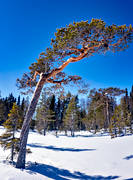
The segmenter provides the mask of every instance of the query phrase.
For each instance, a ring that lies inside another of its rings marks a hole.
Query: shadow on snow
[[[123,159],[128,160],[133,159],[133,155],[131,155],[126,157]]]
[[[86,138],[93,137],[100,137],[109,136],[109,134],[107,133],[102,133],[100,134],[87,134],[89,135],[82,134],[78,134],[73,137],[69,135],[65,136],[67,135],[60,134],[58,135],[59,137],[62,136],[70,138],[82,137]]]
[[[93,151],[97,149],[81,149],[67,148],[60,148],[53,146],[44,146],[39,144],[33,143],[35,144],[28,144],[29,147],[38,148],[43,148],[56,151],[66,151],[75,152],[88,151]]]
[[[25,169],[30,170],[27,172],[31,174],[38,173],[52,179],[61,180],[70,180],[71,177],[71,179],[86,180],[110,180],[118,178],[120,176],[109,176],[105,177],[100,175],[92,176],[90,176],[80,172],[75,172],[73,173],[68,170],[62,169],[60,169],[56,167],[49,165],[45,164],[41,164],[33,163],[29,162],[28,165],[29,166]]]

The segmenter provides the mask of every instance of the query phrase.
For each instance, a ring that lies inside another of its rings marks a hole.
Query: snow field
[[[106,180],[115,179],[122,180],[126,179],[133,178],[133,136],[127,136],[111,139],[110,136],[105,136],[98,134],[99,135],[94,135],[88,132],[77,132],[75,137],[67,137],[61,132],[58,138],[54,134],[56,133],[49,133],[45,136],[39,134],[35,132],[30,132],[28,140],[28,147],[31,149],[32,153],[27,155],[26,162],[27,160],[26,170],[21,170],[17,169],[6,163],[3,163],[10,151],[4,151],[0,146],[0,159],[1,157],[0,166],[0,180],[43,180],[48,179],[67,180],[72,179],[86,180],[91,180],[108,179]],[[0,126],[0,132],[3,133],[3,128]]]

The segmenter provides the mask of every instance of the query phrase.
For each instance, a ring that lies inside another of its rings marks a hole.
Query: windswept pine
[[[18,158],[16,166],[18,168],[25,168],[25,160],[27,140],[29,131],[30,123],[32,117],[35,111],[36,106],[42,90],[43,86],[47,84],[47,83],[51,83],[55,85],[54,87],[57,89],[71,82],[76,83],[82,78],[74,74],[74,76],[66,75],[63,71],[68,65],[70,63],[74,63],[86,58],[86,59],[96,54],[104,54],[107,52],[116,52],[124,50],[128,48],[128,44],[132,42],[132,38],[133,30],[132,26],[120,25],[107,25],[103,20],[99,19],[93,19],[90,23],[87,21],[76,22],[67,26],[63,28],[57,29],[57,32],[55,34],[55,38],[51,39],[51,46],[46,49],[46,51],[41,53],[39,59],[29,67],[30,71],[29,74],[24,74],[22,78],[17,80],[19,88],[27,88],[30,90],[31,87],[36,87],[24,121],[20,137],[20,149]],[[82,88],[81,91],[85,91]]]

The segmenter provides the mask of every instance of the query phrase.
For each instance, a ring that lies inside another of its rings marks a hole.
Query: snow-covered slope
[[[133,136],[119,137],[115,139],[112,139],[108,136],[103,136],[99,135],[95,136],[87,132],[78,132],[75,137],[67,137],[62,134],[57,138],[54,134],[51,133],[46,136],[40,135],[34,132],[30,132],[28,141],[28,145],[33,153],[27,155],[27,161],[26,170],[20,170],[15,168],[8,164],[3,162],[7,158],[5,157],[9,154],[9,150],[4,152],[2,148],[0,148],[0,180],[46,180],[50,179],[65,180],[73,179],[84,180],[104,180],[117,179],[121,180],[128,179],[133,179]],[[3,128],[0,126],[0,133],[3,133]]]

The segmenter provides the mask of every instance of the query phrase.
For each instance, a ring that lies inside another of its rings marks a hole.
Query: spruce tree
[[[48,112],[48,116],[47,116],[49,123],[49,127],[48,125],[49,130],[56,130],[56,108],[55,95],[52,95],[52,96],[48,98],[49,107]]]
[[[118,134],[121,135],[123,134],[123,129],[125,125],[123,121],[123,119],[121,111],[121,105],[117,105],[115,108],[114,114],[113,115],[111,119],[110,127],[109,128],[112,139],[113,138],[118,136]]]
[[[63,128],[62,124],[63,126],[63,103],[60,97],[59,96],[58,101],[56,105],[56,111],[55,109],[56,118],[56,125],[55,123],[56,129],[56,136],[58,132],[58,131],[62,129]]]
[[[132,131],[131,117],[131,114],[129,104],[130,106],[129,101],[129,97],[126,89],[126,93],[125,96],[121,98],[121,105],[120,103],[121,107],[122,115],[123,122],[125,126],[125,134],[127,134],[127,129],[129,133],[130,132]]]
[[[15,135],[18,129],[20,129],[21,126],[20,126],[22,119],[21,120],[20,108],[15,104],[17,103],[13,103],[13,106],[8,115],[8,119],[4,122],[4,125],[3,123],[5,130],[6,128],[6,132],[1,135],[0,138],[0,142],[1,146],[5,149],[11,149],[11,158],[10,158],[13,163],[14,155],[18,153],[19,149],[19,138],[15,137]]]
[[[78,125],[78,129],[81,130],[85,130],[85,126],[82,120],[84,120],[82,119],[86,117],[86,104],[84,99],[81,99],[80,104],[80,106],[78,114],[78,121],[79,119]]]

